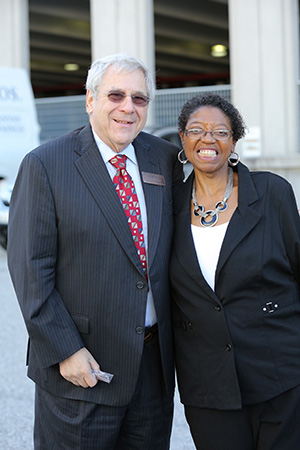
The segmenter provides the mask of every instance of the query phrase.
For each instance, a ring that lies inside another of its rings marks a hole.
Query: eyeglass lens
[[[142,95],[128,95],[120,91],[115,91],[107,93],[107,96],[109,100],[115,103],[119,103],[123,101],[127,95],[131,97],[134,104],[138,106],[146,106],[149,102],[149,98]]]
[[[186,134],[192,139],[200,139],[204,138],[208,134],[210,134],[213,139],[222,140],[227,140],[232,134],[232,132],[228,130],[218,130],[206,131],[202,129],[191,129],[186,131]]]

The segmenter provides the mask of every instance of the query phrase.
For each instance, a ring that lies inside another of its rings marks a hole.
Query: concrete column
[[[287,160],[299,156],[299,122],[298,118],[299,100],[299,94],[297,84],[298,40],[298,0],[229,0],[229,15],[232,100],[244,116],[245,120],[251,131],[253,140],[248,146],[244,146],[245,154],[252,160],[252,164],[260,166],[266,164],[280,168],[287,165]],[[251,149],[253,153],[251,158]]]
[[[138,58],[144,61],[147,66],[150,70],[154,70],[154,23],[153,0],[112,0],[108,1],[96,0],[90,0],[91,10],[91,29],[92,51],[92,59],[94,60],[106,55],[115,53],[124,52],[129,53]]]
[[[111,0],[107,1],[99,0],[90,0],[91,32],[92,58],[93,61],[106,55],[123,52],[128,53],[142,60],[153,74],[155,74],[155,55],[154,32],[154,21],[153,0]],[[153,113],[150,105],[147,124],[153,123]]]
[[[20,67],[26,69],[29,75],[30,66],[29,33],[28,0],[0,0],[0,26],[2,39],[0,41],[0,66],[5,67]]]

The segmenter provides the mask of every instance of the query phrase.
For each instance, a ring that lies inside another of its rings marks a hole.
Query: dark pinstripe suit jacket
[[[143,348],[143,338],[147,293],[147,284],[121,204],[88,126],[50,142],[29,153],[22,162],[11,200],[9,225],[8,252],[9,269],[30,337],[28,361],[28,374],[37,384],[56,395],[110,405],[123,405],[129,401],[136,385]],[[168,263],[173,229],[172,208],[172,183],[181,177],[181,170],[178,166],[176,147],[151,135],[140,133],[133,143],[135,149],[140,171],[164,175],[165,186],[143,183],[148,217],[148,268],[158,320],[162,362],[166,385],[171,394],[174,387],[168,275]],[[102,369],[115,374],[112,384],[99,383],[92,390],[77,387],[63,379],[59,373],[58,363],[84,346],[87,348],[99,363]]]

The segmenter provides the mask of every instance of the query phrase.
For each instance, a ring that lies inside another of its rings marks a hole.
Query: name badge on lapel
[[[144,183],[156,185],[161,186],[166,186],[165,179],[163,175],[151,173],[149,172],[142,172],[142,178]]]

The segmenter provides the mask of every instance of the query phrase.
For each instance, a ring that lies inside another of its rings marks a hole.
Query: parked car
[[[149,133],[162,138],[174,144],[180,149],[181,149],[181,142],[178,130],[175,126],[170,126],[166,127],[147,127],[143,130]]]
[[[9,205],[12,188],[8,186],[6,179],[1,179],[0,182],[0,245],[5,249],[6,249],[7,243],[7,227],[8,219]]]
[[[149,133],[164,139],[174,144],[178,147],[178,151],[182,149],[181,141],[177,127],[173,126],[170,126],[166,127],[147,127],[143,130]],[[189,175],[193,169],[192,165],[189,161],[187,163],[183,165],[184,174],[186,179]]]

